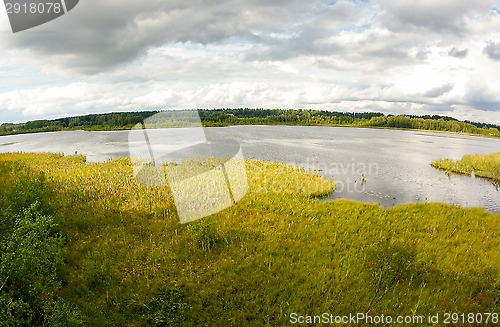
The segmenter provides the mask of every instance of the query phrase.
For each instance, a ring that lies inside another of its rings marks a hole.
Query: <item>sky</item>
[[[0,123],[64,117],[92,113],[187,108],[291,108],[357,112],[372,111],[394,114],[422,115],[427,114],[447,115],[460,119],[500,124],[500,0],[396,0],[340,0],[336,1],[292,0],[82,0],[73,10],[55,20],[29,30],[12,33],[4,7],[0,6]]]

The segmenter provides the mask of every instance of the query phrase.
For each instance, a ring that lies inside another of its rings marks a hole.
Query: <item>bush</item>
[[[57,267],[63,263],[62,254],[64,242],[63,238],[55,232],[56,225],[51,216],[42,215],[39,202],[36,202],[29,207],[23,210],[22,214],[15,217],[15,222],[12,233],[0,244],[1,253],[0,262],[0,279],[2,283],[0,293],[0,317],[6,326],[27,326],[47,324],[53,325],[78,325],[77,314],[69,308],[57,294],[61,286],[57,278]]]
[[[21,299],[17,299],[13,298],[13,292],[0,291],[0,319],[2,327],[13,326],[30,326],[33,320],[33,312],[31,309],[29,304],[25,302]]]
[[[189,308],[188,304],[184,302],[185,300],[183,289],[182,287],[163,287],[158,290],[156,296],[152,298],[150,302],[146,306],[146,311],[145,318],[147,322],[147,326],[161,327],[166,326],[171,327],[182,326],[185,321],[184,312]]]
[[[16,217],[14,229],[11,235],[1,245],[3,254],[0,266],[0,276],[9,276],[10,279],[9,284],[19,290],[31,293],[42,293],[46,286],[56,286],[51,285],[56,278],[56,268],[62,261],[61,251],[63,244],[63,239],[54,232],[56,226],[53,221],[52,217],[42,215],[39,210],[39,203],[37,202],[23,211],[22,215]]]

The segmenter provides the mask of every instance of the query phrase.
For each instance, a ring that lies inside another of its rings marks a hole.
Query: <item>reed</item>
[[[440,159],[431,163],[432,166],[441,169],[445,170],[448,172],[452,172],[469,175],[473,175],[490,179],[497,183],[500,182],[500,152],[484,155],[475,154],[471,155],[466,155],[460,160]]]

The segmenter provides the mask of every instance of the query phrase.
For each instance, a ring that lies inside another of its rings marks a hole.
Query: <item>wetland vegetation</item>
[[[452,172],[469,175],[473,174],[474,176],[486,178],[491,180],[498,185],[500,182],[500,152],[483,155],[478,154],[466,155],[460,160],[440,159],[431,163],[432,166],[441,169],[445,170],[448,172]]]
[[[424,315],[449,312],[500,312],[500,214],[490,214],[480,208],[467,209],[439,203],[407,204],[384,210],[378,206],[348,201],[320,202],[315,198],[334,189],[332,182],[307,171],[272,162],[246,161],[250,192],[237,204],[207,218],[181,225],[168,187],[146,187],[135,182],[129,159],[122,158],[105,163],[88,164],[83,156],[65,156],[53,154],[0,154],[0,300],[0,320],[4,326],[25,326],[40,325],[67,326],[288,326],[290,314],[312,315],[326,312],[336,315],[364,312],[374,315]]]

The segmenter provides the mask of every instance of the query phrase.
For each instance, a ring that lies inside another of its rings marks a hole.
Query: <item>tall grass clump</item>
[[[204,249],[210,249],[213,245],[221,240],[217,227],[211,219],[207,218],[208,219],[204,219],[190,223],[187,227],[188,233],[192,236],[194,244]]]
[[[432,166],[449,172],[453,172],[470,175],[474,172],[475,176],[487,178],[500,183],[500,152],[495,153],[484,155],[475,154],[471,155],[466,155],[460,160],[440,159],[431,163]]]

